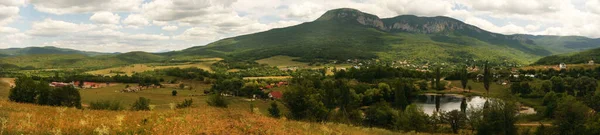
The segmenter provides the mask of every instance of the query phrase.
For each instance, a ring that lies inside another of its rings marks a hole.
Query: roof
[[[269,93],[271,97],[277,99],[281,99],[283,94],[279,91],[273,91]]]

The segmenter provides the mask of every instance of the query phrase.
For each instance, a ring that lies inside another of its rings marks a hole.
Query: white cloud
[[[139,10],[139,6],[142,4],[143,0],[29,0],[29,4],[30,3],[39,11],[54,14],[67,14],[82,13],[86,13],[104,11],[110,11],[114,12],[121,11],[134,11]]]
[[[163,29],[161,30],[170,31],[175,31],[179,28],[176,26],[165,26],[161,28]]]
[[[106,24],[118,24],[120,20],[120,16],[118,14],[114,14],[110,12],[102,11],[103,12],[98,12],[93,14],[90,18],[90,20],[97,23]]]
[[[0,26],[2,26],[12,22],[19,16],[19,12],[20,10],[18,6],[13,3],[2,3],[4,4],[0,4]]]
[[[55,36],[65,35],[70,33],[84,31],[93,29],[97,27],[96,25],[88,24],[78,24],[67,22],[56,20],[50,19],[46,19],[40,22],[34,22],[31,27],[31,30],[27,31],[27,33],[36,36],[57,37]]]
[[[138,28],[140,27],[149,25],[149,21],[145,18],[142,16],[138,14],[130,14],[123,22],[123,24],[127,25],[129,27]]]
[[[164,21],[158,21],[154,20],[153,19],[152,24],[158,26],[163,26],[168,25],[168,22]]]
[[[20,31],[20,30],[15,28],[9,27],[0,27],[0,33],[16,33]]]

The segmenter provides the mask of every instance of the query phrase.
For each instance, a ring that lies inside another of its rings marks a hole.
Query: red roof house
[[[269,93],[268,96],[273,99],[281,99],[283,95],[282,92],[278,91],[273,91]]]

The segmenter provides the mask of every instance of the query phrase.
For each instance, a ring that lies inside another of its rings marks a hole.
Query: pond
[[[473,107],[477,108],[481,107],[485,104],[486,98],[480,96],[476,96],[464,97],[466,96],[455,94],[446,94],[442,95],[438,94],[424,94],[418,96],[416,100],[412,103],[421,106],[426,114],[431,115],[436,109],[436,97],[439,101],[439,110],[448,112],[454,110],[460,110],[461,100],[466,97],[467,107],[468,108]],[[530,107],[524,106],[520,106],[519,113],[522,114],[534,114],[536,113],[534,109]]]

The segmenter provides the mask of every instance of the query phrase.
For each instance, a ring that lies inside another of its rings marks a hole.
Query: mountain
[[[526,38],[530,39],[539,45],[543,45],[543,47],[552,52],[555,54],[559,54],[582,51],[600,47],[600,39],[598,38],[591,38],[579,36],[558,36],[540,35],[536,36],[532,35],[515,35],[518,36],[522,36]]]
[[[559,55],[554,55],[542,58],[533,64],[535,65],[554,65],[562,63],[571,64],[577,64],[586,63],[591,60],[595,60],[596,61],[600,60],[600,48],[595,48],[597,49],[593,49],[580,52],[576,53],[572,53]]]
[[[21,55],[42,54],[81,54],[89,56],[105,55],[109,53],[92,52],[86,51],[82,51],[71,49],[59,48],[51,46],[46,46],[44,47],[36,47],[16,48],[0,49],[0,57],[5,56],[17,56]]]
[[[104,55],[90,56],[82,54],[38,54],[20,55],[0,58],[0,64],[12,64],[20,67],[35,68],[51,69],[58,68],[75,68],[98,69],[131,64],[144,63],[165,62],[163,61],[168,60],[163,56],[158,55],[150,53],[142,52],[131,52],[127,53],[118,54],[110,55]]]
[[[419,17],[411,15],[403,15],[391,18],[380,18],[374,15],[362,12],[354,9],[343,8],[328,11],[315,21],[303,23],[298,25],[220,40],[204,46],[200,46],[163,54],[171,57],[193,55],[211,57],[220,57],[233,59],[254,60],[280,55],[299,57],[298,61],[304,61],[308,62],[353,59],[376,59],[393,61],[400,60],[407,60],[421,63],[442,62],[461,63],[466,61],[483,60],[499,63],[511,62],[525,64],[531,63],[536,59],[553,54],[542,46],[521,35],[506,35],[493,33],[448,17]]]

